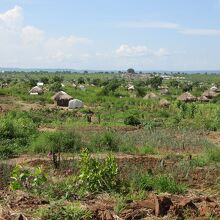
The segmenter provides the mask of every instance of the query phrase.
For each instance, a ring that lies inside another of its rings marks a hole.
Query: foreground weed
[[[23,169],[22,168],[21,166],[17,165],[13,170],[11,174],[11,180],[10,187],[12,190],[16,190],[23,189],[32,190],[38,192],[42,190],[42,186],[47,182],[47,176],[40,167],[36,168],[35,170],[31,172],[31,171]]]
[[[133,186],[140,190],[144,190],[149,191],[155,190],[158,192],[181,193],[185,192],[186,188],[185,186],[176,182],[173,177],[172,177],[168,175],[156,175],[156,176],[146,173],[148,174],[135,174],[132,179],[132,182]]]
[[[78,203],[66,204],[65,204],[62,202],[54,202],[47,208],[41,209],[36,212],[36,216],[40,217],[41,219],[50,220],[64,220],[62,219],[69,220],[73,220],[92,219],[92,213],[88,210],[86,209]]]
[[[116,162],[115,160],[112,156],[108,156],[106,159],[102,160],[103,161],[91,157],[89,154],[87,149],[81,153],[80,171],[79,180],[80,185],[89,191],[94,192],[105,191],[109,191],[116,188],[117,184],[118,167]]]
[[[147,154],[153,155],[157,154],[157,150],[156,152],[155,148],[149,146],[145,146],[138,149],[138,150],[141,155],[149,155]]]

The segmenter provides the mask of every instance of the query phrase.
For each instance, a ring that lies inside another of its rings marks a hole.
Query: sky
[[[168,70],[172,71],[197,70],[220,70],[220,0],[0,0],[0,67],[39,68],[62,68],[98,70],[124,70],[131,68],[138,70]]]

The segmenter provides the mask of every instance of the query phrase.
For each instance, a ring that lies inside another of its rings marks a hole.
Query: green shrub
[[[49,90],[53,92],[57,92],[61,90],[62,88],[62,86],[60,82],[55,82],[50,86]]]
[[[47,197],[51,198],[55,200],[66,199],[70,200],[75,198],[76,196],[76,190],[78,194],[78,190],[76,186],[76,178],[74,177],[70,177],[63,179],[60,181],[52,183],[54,184],[47,185],[43,191],[42,190],[41,194]]]
[[[56,152],[54,153],[62,152],[76,152],[80,150],[81,146],[81,139],[79,135],[74,132],[51,132],[53,133],[48,132],[46,133],[41,133],[32,144],[31,147],[33,152],[38,153]]]
[[[110,191],[116,188],[117,184],[117,180],[118,170],[117,164],[115,160],[112,156],[108,156],[106,159],[100,160],[93,158],[89,155],[87,148],[86,150],[85,150],[81,153],[80,170],[79,180],[80,186],[91,192]]]
[[[135,187],[139,188],[138,189],[150,191],[152,190],[156,190],[158,192],[180,193],[183,193],[185,190],[185,186],[176,182],[173,177],[172,177],[168,175],[156,175],[156,176],[146,173],[148,174],[135,174],[133,177],[132,181]]]
[[[25,189],[37,191],[41,191],[43,186],[47,181],[47,176],[40,167],[36,168],[34,171],[30,171],[22,168],[21,166],[17,165],[12,171],[11,175],[11,179],[10,188],[13,190]]]
[[[31,118],[24,114],[22,114],[18,112],[11,112],[4,116],[5,117],[0,118],[0,138],[5,139],[25,138],[27,138],[34,134],[36,131],[36,127],[33,122]]]
[[[8,146],[0,146],[0,159],[6,159],[13,158],[17,155],[16,154],[13,149]]]
[[[136,93],[138,97],[144,97],[146,93],[146,92],[145,88],[140,86],[136,86],[135,89],[136,89]]]
[[[155,148],[148,146],[143,146],[145,147],[140,147],[138,150],[139,153],[143,155],[151,154],[152,155],[157,153],[155,149]]]
[[[93,216],[91,212],[80,205],[79,203],[65,204],[62,202],[56,202],[52,204],[51,204],[49,208],[43,208],[38,211],[37,214],[41,219],[54,220],[75,220],[92,219],[92,215]]]
[[[216,146],[216,148],[210,149],[208,149],[207,154],[209,161],[218,162],[220,162],[220,148],[219,150]]]
[[[132,115],[131,116],[127,116],[129,117],[125,118],[124,122],[126,126],[127,125],[137,126],[141,124],[140,120],[136,117]]]
[[[116,133],[109,131],[108,131],[101,134],[97,134],[94,136],[93,136],[91,141],[88,147],[88,148],[91,152],[104,151],[118,151],[119,149],[119,139],[117,137]]]

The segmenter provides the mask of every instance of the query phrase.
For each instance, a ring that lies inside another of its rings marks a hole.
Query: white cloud
[[[23,42],[23,43],[28,44],[38,43],[43,41],[45,39],[45,35],[44,31],[41,30],[35,27],[31,26],[26,26],[22,28],[21,33],[21,38]]]
[[[19,6],[15,6],[13,9],[9,10],[4,13],[0,13],[0,26],[3,27],[10,29],[20,27],[22,25],[23,21],[23,9]]]
[[[89,59],[87,52],[88,45],[90,45],[91,41],[84,37],[80,37],[72,35],[70,36],[62,36],[54,38],[52,37],[48,37],[45,31],[31,25],[24,25],[24,17],[23,10],[20,6],[15,6],[14,8],[5,12],[0,14],[0,66],[35,67],[71,67],[77,64],[83,60]]]
[[[181,33],[187,35],[191,35],[206,36],[220,36],[220,29],[183,29],[178,31]]]
[[[151,56],[157,56],[159,57],[168,56],[169,54],[168,50],[165,48],[161,48],[157,50],[154,50],[142,45],[132,46],[130,46],[126,44],[122,44],[120,47],[115,50],[115,54],[120,57],[134,57]]]
[[[170,54],[170,53],[167,48],[160,48],[159,50],[154,52],[154,54],[160,57],[169,56]]]
[[[72,36],[65,37],[53,38],[48,39],[47,44],[46,44],[48,48],[49,50],[49,48],[53,49],[54,48],[60,48],[58,49],[64,48],[68,49],[80,44],[88,44],[92,42],[89,39],[81,37],[77,37],[72,35]]]
[[[117,26],[119,27],[132,28],[150,28],[167,29],[178,29],[179,27],[179,25],[175,23],[167,22],[150,21],[148,22],[129,22],[121,23]]]
[[[116,26],[119,27],[123,28],[150,29],[154,28],[157,29],[165,29],[174,30],[178,32],[179,33],[186,35],[208,36],[220,36],[220,29],[216,29],[200,28],[202,29],[196,28],[188,28],[183,27],[179,24],[170,22],[164,22],[152,21],[148,21],[146,22],[128,22],[120,23]],[[219,4],[220,4],[220,0],[219,0]]]

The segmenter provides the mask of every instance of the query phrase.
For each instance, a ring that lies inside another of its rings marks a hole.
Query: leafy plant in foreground
[[[42,189],[43,184],[45,184],[47,180],[47,176],[46,175],[40,167],[37,168],[33,171],[32,172],[28,170],[22,169],[22,167],[18,165],[16,165],[11,174],[11,179],[10,188],[13,190],[25,189],[37,191]]]
[[[180,193],[183,193],[185,190],[185,186],[176,182],[173,177],[172,177],[168,175],[156,175],[156,176],[146,173],[148,174],[135,174],[133,177],[132,182],[136,188],[137,187],[139,189],[148,191],[155,190],[158,192]]]
[[[118,168],[117,164],[115,160],[112,156],[109,155],[106,159],[100,160],[91,157],[89,154],[87,149],[86,149],[82,151],[81,155],[80,170],[79,181],[80,185],[90,192],[109,191],[116,188],[117,184],[117,180]]]
[[[72,219],[76,220],[91,219],[92,217],[92,213],[88,210],[83,207],[79,204],[77,203],[69,204],[65,204],[62,202],[55,202],[48,208],[39,210],[37,213],[37,215],[41,217],[41,219],[46,220],[74,220]]]

